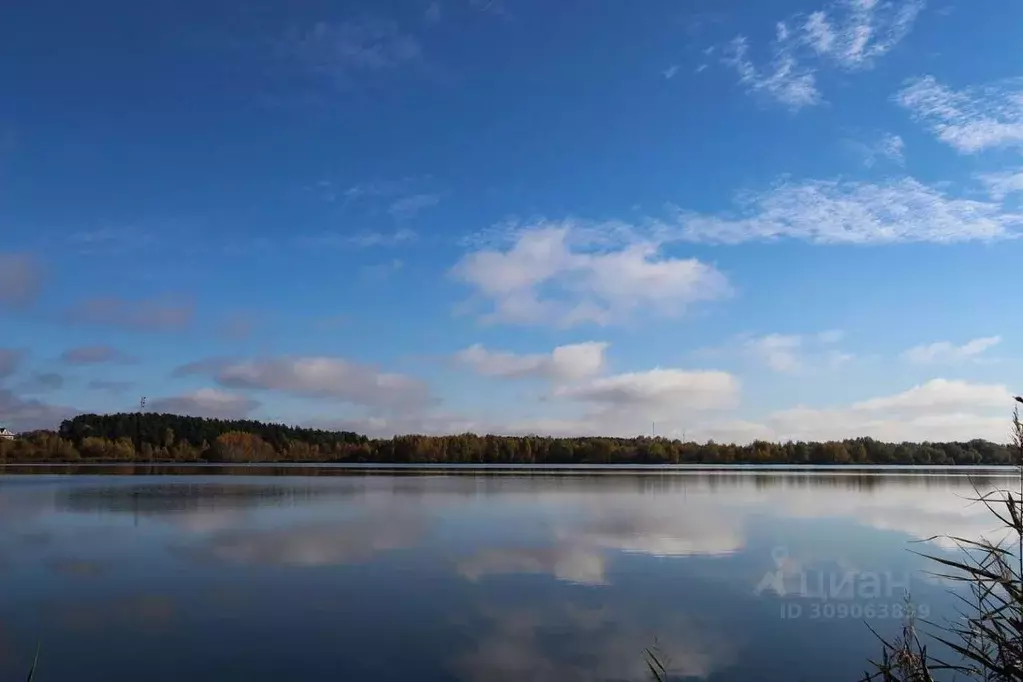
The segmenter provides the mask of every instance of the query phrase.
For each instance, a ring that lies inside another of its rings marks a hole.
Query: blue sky
[[[369,434],[475,432],[632,435],[648,433],[730,441],[870,435],[887,439],[1006,438],[1011,389],[1020,385],[1013,277],[1023,220],[1023,65],[1018,52],[1023,6],[1008,0],[838,0],[834,2],[562,2],[475,0],[376,2],[103,2],[82,6],[43,1],[3,9],[0,132],[0,421],[18,430],[54,425],[70,413],[132,410],[144,394],[151,409],[355,429]]]

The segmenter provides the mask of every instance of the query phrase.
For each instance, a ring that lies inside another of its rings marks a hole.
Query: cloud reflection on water
[[[542,548],[510,548],[486,549],[459,563],[458,570],[461,575],[474,581],[491,574],[522,573],[549,574],[562,581],[587,585],[607,585],[605,574],[605,560],[601,553],[575,547],[546,547]]]
[[[676,609],[669,613],[652,619],[648,610],[625,604],[592,608],[564,601],[524,606],[482,608],[481,614],[486,624],[475,645],[456,660],[453,668],[465,679],[475,682],[518,682],[523,679],[538,682],[581,682],[596,679],[621,680],[643,680],[650,676],[642,653],[656,642],[673,678],[704,678],[732,661],[737,651],[738,638]]]
[[[364,562],[382,552],[411,547],[421,539],[427,527],[425,521],[420,517],[371,516],[334,522],[322,521],[295,524],[273,529],[251,528],[235,528],[212,533],[199,547],[196,553],[198,557],[245,564],[315,567]]]
[[[970,537],[997,526],[987,510],[964,499],[974,493],[967,478],[699,473],[680,475],[469,476],[463,475],[234,479],[172,477],[4,480],[0,492],[0,513],[18,523],[0,525],[0,554],[11,557],[16,588],[31,596],[9,601],[9,609],[43,610],[64,627],[130,638],[149,631],[172,631],[182,622],[204,624],[241,651],[249,644],[239,632],[270,633],[281,641],[280,659],[294,662],[310,641],[328,631],[367,648],[397,632],[420,641],[415,632],[441,627],[457,613],[470,620],[463,642],[446,629],[436,636],[458,651],[441,653],[424,644],[413,656],[454,657],[454,671],[468,681],[639,679],[646,675],[641,651],[658,640],[680,676],[723,679],[746,646],[780,624],[752,594],[764,571],[773,569],[771,547],[787,543],[790,575],[820,565],[841,572],[893,561],[904,541],[946,532]],[[139,601],[154,576],[166,580],[169,597]],[[368,622],[383,610],[396,621],[377,630]],[[370,566],[367,571],[309,571],[354,564]],[[352,660],[377,655],[368,649],[337,654]]]
[[[859,478],[821,475],[815,480],[777,476],[770,482],[738,474],[706,474],[661,481],[642,495],[603,493],[598,490],[559,490],[546,493],[543,502],[551,532],[546,546],[484,548],[458,562],[459,573],[474,581],[491,574],[546,573],[561,581],[588,584],[607,584],[607,562],[617,554],[638,554],[656,557],[723,557],[746,549],[752,522],[761,517],[777,521],[850,520],[863,527],[905,535],[907,540],[929,540],[939,549],[954,549],[955,543],[944,536],[997,539],[1003,536],[997,520],[982,504],[969,501],[977,494],[973,485],[982,493],[994,487],[1004,487],[1011,479],[979,479],[972,482],[965,477],[943,477],[938,485],[907,477],[872,483],[866,493]],[[841,569],[855,570],[855,561],[847,556],[816,556],[811,549],[789,559],[804,568],[826,561]]]

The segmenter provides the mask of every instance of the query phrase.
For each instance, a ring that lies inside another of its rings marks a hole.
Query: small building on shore
[[[4,427],[0,427],[0,440],[14,440],[17,435]]]

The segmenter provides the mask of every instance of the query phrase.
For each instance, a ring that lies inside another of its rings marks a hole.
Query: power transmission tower
[[[140,409],[136,416],[136,456],[140,455],[142,450],[141,421],[142,414],[145,409],[146,398],[144,395],[140,400]]]

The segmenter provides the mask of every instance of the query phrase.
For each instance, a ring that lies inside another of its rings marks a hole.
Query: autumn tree
[[[276,453],[273,448],[257,435],[240,431],[234,431],[222,434],[216,438],[212,447],[211,460],[221,462],[251,462],[274,461]]]

